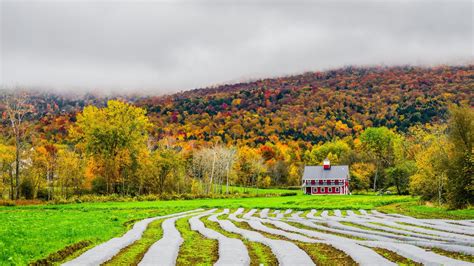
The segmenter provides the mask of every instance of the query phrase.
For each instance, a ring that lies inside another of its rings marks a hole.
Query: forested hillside
[[[473,107],[474,66],[459,67],[416,68],[412,67],[370,68],[347,68],[324,72],[313,72],[300,75],[262,80],[188,91],[164,97],[155,97],[142,100],[137,103],[145,106],[157,127],[157,133],[159,137],[171,135],[186,140],[208,140],[255,145],[264,143],[269,139],[288,140],[298,140],[314,144],[337,137],[357,135],[365,128],[384,126],[404,132],[412,125],[445,121],[448,104],[462,102]]]
[[[256,145],[276,139],[280,141],[293,140],[312,144],[338,137],[357,135],[365,128],[372,126],[384,126],[403,132],[413,125],[445,121],[448,105],[453,103],[474,106],[473,90],[474,86],[474,65],[457,67],[447,66],[433,68],[399,67],[356,68],[351,67],[324,72],[310,72],[300,75],[260,80],[191,90],[164,96],[148,97],[81,95],[56,94],[30,91],[27,97],[34,110],[28,117],[36,126],[36,131],[51,139],[62,140],[65,136],[68,125],[75,120],[75,115],[88,105],[105,106],[107,100],[117,98],[145,107],[152,122],[156,125],[154,135],[158,138],[169,136],[182,140],[195,140]],[[8,126],[7,120],[2,120],[2,126]],[[4,112],[4,106],[0,102],[0,111]]]

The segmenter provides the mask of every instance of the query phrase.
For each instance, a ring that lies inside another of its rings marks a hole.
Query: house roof
[[[336,166],[331,166],[330,170],[325,170],[324,171],[323,166],[305,166],[303,177],[303,180],[310,179],[332,179],[349,178],[349,169],[348,165],[338,165]]]

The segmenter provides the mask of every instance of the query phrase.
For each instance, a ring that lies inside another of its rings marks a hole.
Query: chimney
[[[323,162],[323,169],[325,170],[329,170],[331,169],[330,160],[326,158]]]

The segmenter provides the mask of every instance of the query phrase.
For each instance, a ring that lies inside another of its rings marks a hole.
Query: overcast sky
[[[390,65],[411,64],[415,65],[458,64],[473,62],[473,5],[471,1],[384,1],[380,0],[292,1],[230,1],[226,0],[198,1],[45,1],[1,0],[1,71],[0,82],[5,86],[20,86],[53,88],[57,90],[134,91],[144,91],[159,94],[222,83],[328,69],[349,65]]]

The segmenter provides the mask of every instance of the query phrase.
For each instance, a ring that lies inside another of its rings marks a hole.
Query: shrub
[[[15,201],[9,200],[0,200],[0,206],[16,206],[16,205]]]
[[[282,187],[281,189],[292,190],[301,190],[301,186],[290,186],[286,187]]]
[[[187,200],[211,198],[215,199],[238,198],[263,197],[290,196],[298,195],[296,192],[289,192],[281,194],[277,193],[266,193],[262,191],[258,194],[252,193],[247,191],[246,193],[241,192],[237,192],[226,194],[213,194],[215,193],[208,194],[196,193],[198,194],[188,193],[179,194],[175,193],[151,194],[132,196],[126,196],[117,194],[105,195],[90,194],[76,195],[68,198],[60,197],[55,197],[54,200],[47,202],[47,204],[62,204],[73,203],[96,202],[120,202],[143,201],[173,200]],[[15,204],[15,202],[4,202],[3,205],[10,204]]]

